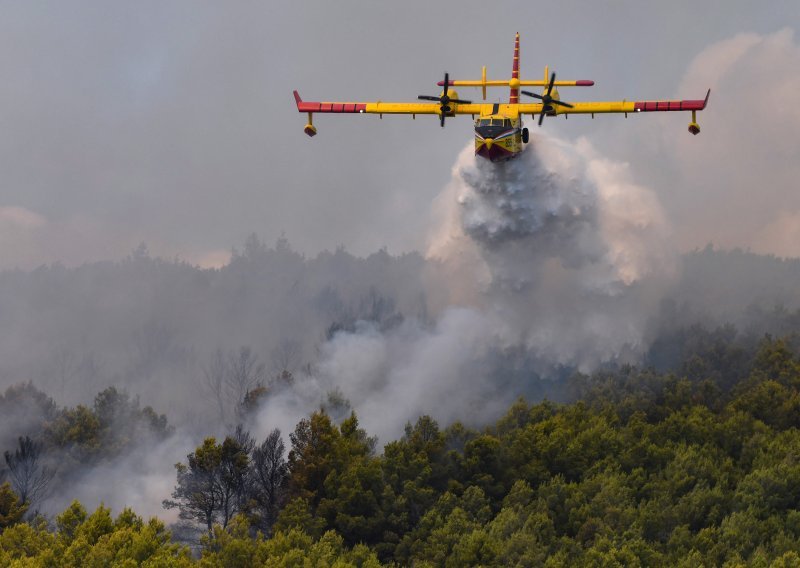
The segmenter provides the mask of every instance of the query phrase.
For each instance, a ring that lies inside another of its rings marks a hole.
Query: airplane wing
[[[440,103],[412,103],[390,102],[311,102],[302,100],[297,91],[293,91],[298,111],[310,113],[360,113],[383,114],[440,114]],[[447,114],[480,114],[481,104],[450,103],[451,111]]]
[[[443,127],[445,116],[453,116],[457,114],[479,114],[481,110],[480,104],[450,102],[449,106],[450,110],[443,117],[440,103],[422,103],[378,102],[319,102],[303,101],[297,91],[293,91],[298,111],[308,113],[309,120],[304,129],[305,133],[309,136],[313,136],[317,133],[312,121],[313,113],[349,113],[390,114],[409,114],[413,116],[420,114],[431,114],[439,116]]]
[[[706,107],[710,94],[710,88],[705,99],[691,100],[667,100],[634,102],[624,101],[590,102],[570,102],[571,107],[556,105],[557,114],[629,113],[659,111],[700,111]],[[537,114],[542,112],[542,103],[526,103],[518,105],[520,114]]]

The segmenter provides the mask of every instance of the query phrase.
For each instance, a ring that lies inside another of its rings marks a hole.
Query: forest
[[[93,407],[57,408],[45,394],[28,385],[5,391],[0,406],[28,404],[50,407],[51,417],[35,443],[21,437],[17,450],[4,453],[11,474],[0,490],[0,564],[14,566],[174,565],[241,566],[368,566],[391,565],[446,566],[601,566],[715,566],[730,565],[797,566],[800,562],[800,355],[796,336],[779,339],[768,336],[753,344],[732,337],[730,327],[708,331],[696,326],[685,332],[682,365],[672,373],[632,365],[588,375],[576,374],[554,387],[552,392],[573,402],[516,400],[496,422],[477,430],[457,422],[443,426],[427,415],[408,423],[404,435],[379,449],[353,413],[337,423],[323,407],[297,423],[286,448],[279,430],[258,441],[241,426],[223,439],[207,438],[176,466],[174,490],[163,506],[176,509],[199,538],[183,543],[157,517],[146,520],[127,508],[114,517],[104,505],[89,513],[77,500],[53,519],[26,515],[48,473],[35,459],[41,446],[65,449],[63,456],[81,463],[123,451],[126,440],[107,435],[111,421],[128,420],[130,436],[163,436],[169,427],[163,417],[112,390],[99,393]]]
[[[355,389],[323,388],[301,397],[322,373],[313,366],[339,336],[402,334],[404,319],[426,329],[439,316],[421,294],[430,267],[422,257],[379,254],[360,260],[340,250],[307,260],[281,241],[274,249],[252,240],[223,270],[203,271],[176,261],[153,259],[140,249],[123,262],[0,274],[0,298],[6,299],[0,320],[17,335],[5,346],[0,397],[0,560],[1,566],[252,566],[539,566],[800,566],[800,311],[796,311],[800,263],[735,251],[698,250],[684,257],[682,274],[651,319],[646,347],[635,360],[609,360],[587,373],[571,365],[549,366],[515,346],[484,353],[473,371],[488,379],[465,400],[453,391],[454,409],[447,420],[409,407],[398,435],[373,412],[369,428]],[[264,415],[299,399],[281,428],[268,427]],[[10,348],[22,344],[39,345],[33,351]]]

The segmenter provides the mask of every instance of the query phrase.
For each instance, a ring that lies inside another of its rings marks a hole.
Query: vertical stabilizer
[[[519,101],[519,90],[520,86],[519,79],[519,34],[517,31],[515,38],[515,44],[513,61],[512,72],[512,78],[510,82],[510,93],[509,104],[517,104]]]

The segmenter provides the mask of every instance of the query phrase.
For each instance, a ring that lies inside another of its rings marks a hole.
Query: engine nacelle
[[[452,87],[448,87],[447,96],[451,99],[457,99],[459,98],[458,94]],[[444,91],[440,92],[440,97],[444,96]]]
[[[457,103],[450,102],[447,106],[447,111],[445,112],[446,116],[451,117],[455,116],[453,111]],[[447,95],[449,99],[459,99],[458,93],[452,88],[448,88]],[[440,98],[444,96],[444,90],[440,94]],[[440,115],[442,114],[441,110],[437,113]]]

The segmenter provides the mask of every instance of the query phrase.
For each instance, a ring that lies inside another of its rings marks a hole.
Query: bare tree
[[[155,319],[150,319],[138,330],[133,334],[132,372],[137,378],[147,379],[151,378],[158,368],[176,357],[180,350],[176,341],[176,332],[165,324],[159,322]]]
[[[203,369],[202,388],[207,397],[217,406],[220,422],[228,428],[232,428],[233,419],[237,421],[242,420],[242,409],[247,407],[248,395],[262,387],[266,377],[266,367],[253,353],[250,347],[241,347],[238,352],[231,351],[226,354],[218,348],[212,356],[208,365]]]
[[[225,355],[221,349],[217,349],[212,356],[208,366],[204,367],[203,372],[204,376],[202,385],[205,393],[217,406],[220,422],[226,424],[228,404],[226,389],[227,361]]]
[[[27,504],[30,510],[47,495],[48,487],[56,472],[47,467],[40,464],[42,444],[34,441],[29,436],[18,438],[19,446],[13,453],[5,450],[4,455],[14,490],[20,498],[22,502]]]
[[[237,408],[243,403],[248,392],[257,387],[262,385],[266,376],[266,369],[264,363],[259,362],[257,356],[254,355],[250,347],[241,347],[238,353],[230,353],[228,359],[229,368],[225,378],[225,383],[232,394]]]
[[[64,345],[53,355],[52,364],[59,383],[60,391],[60,399],[63,403],[65,396],[67,383],[71,382],[74,377],[78,374],[80,365],[76,360],[74,352]]]
[[[243,511],[248,507],[252,492],[253,478],[253,473],[250,466],[247,469],[236,474],[231,478],[238,482],[233,484],[236,492],[236,503],[238,510]],[[238,424],[231,438],[236,442],[240,451],[250,459],[253,454],[256,444],[254,439],[248,430],[246,430],[242,424]]]
[[[283,500],[284,488],[288,473],[288,467],[284,456],[285,448],[279,429],[274,429],[264,441],[253,450],[252,457],[253,494],[259,510],[261,527],[266,531],[270,530],[276,519]]]
[[[301,347],[299,342],[285,337],[272,351],[273,382],[280,384],[292,384],[294,373],[300,362],[301,354]]]

